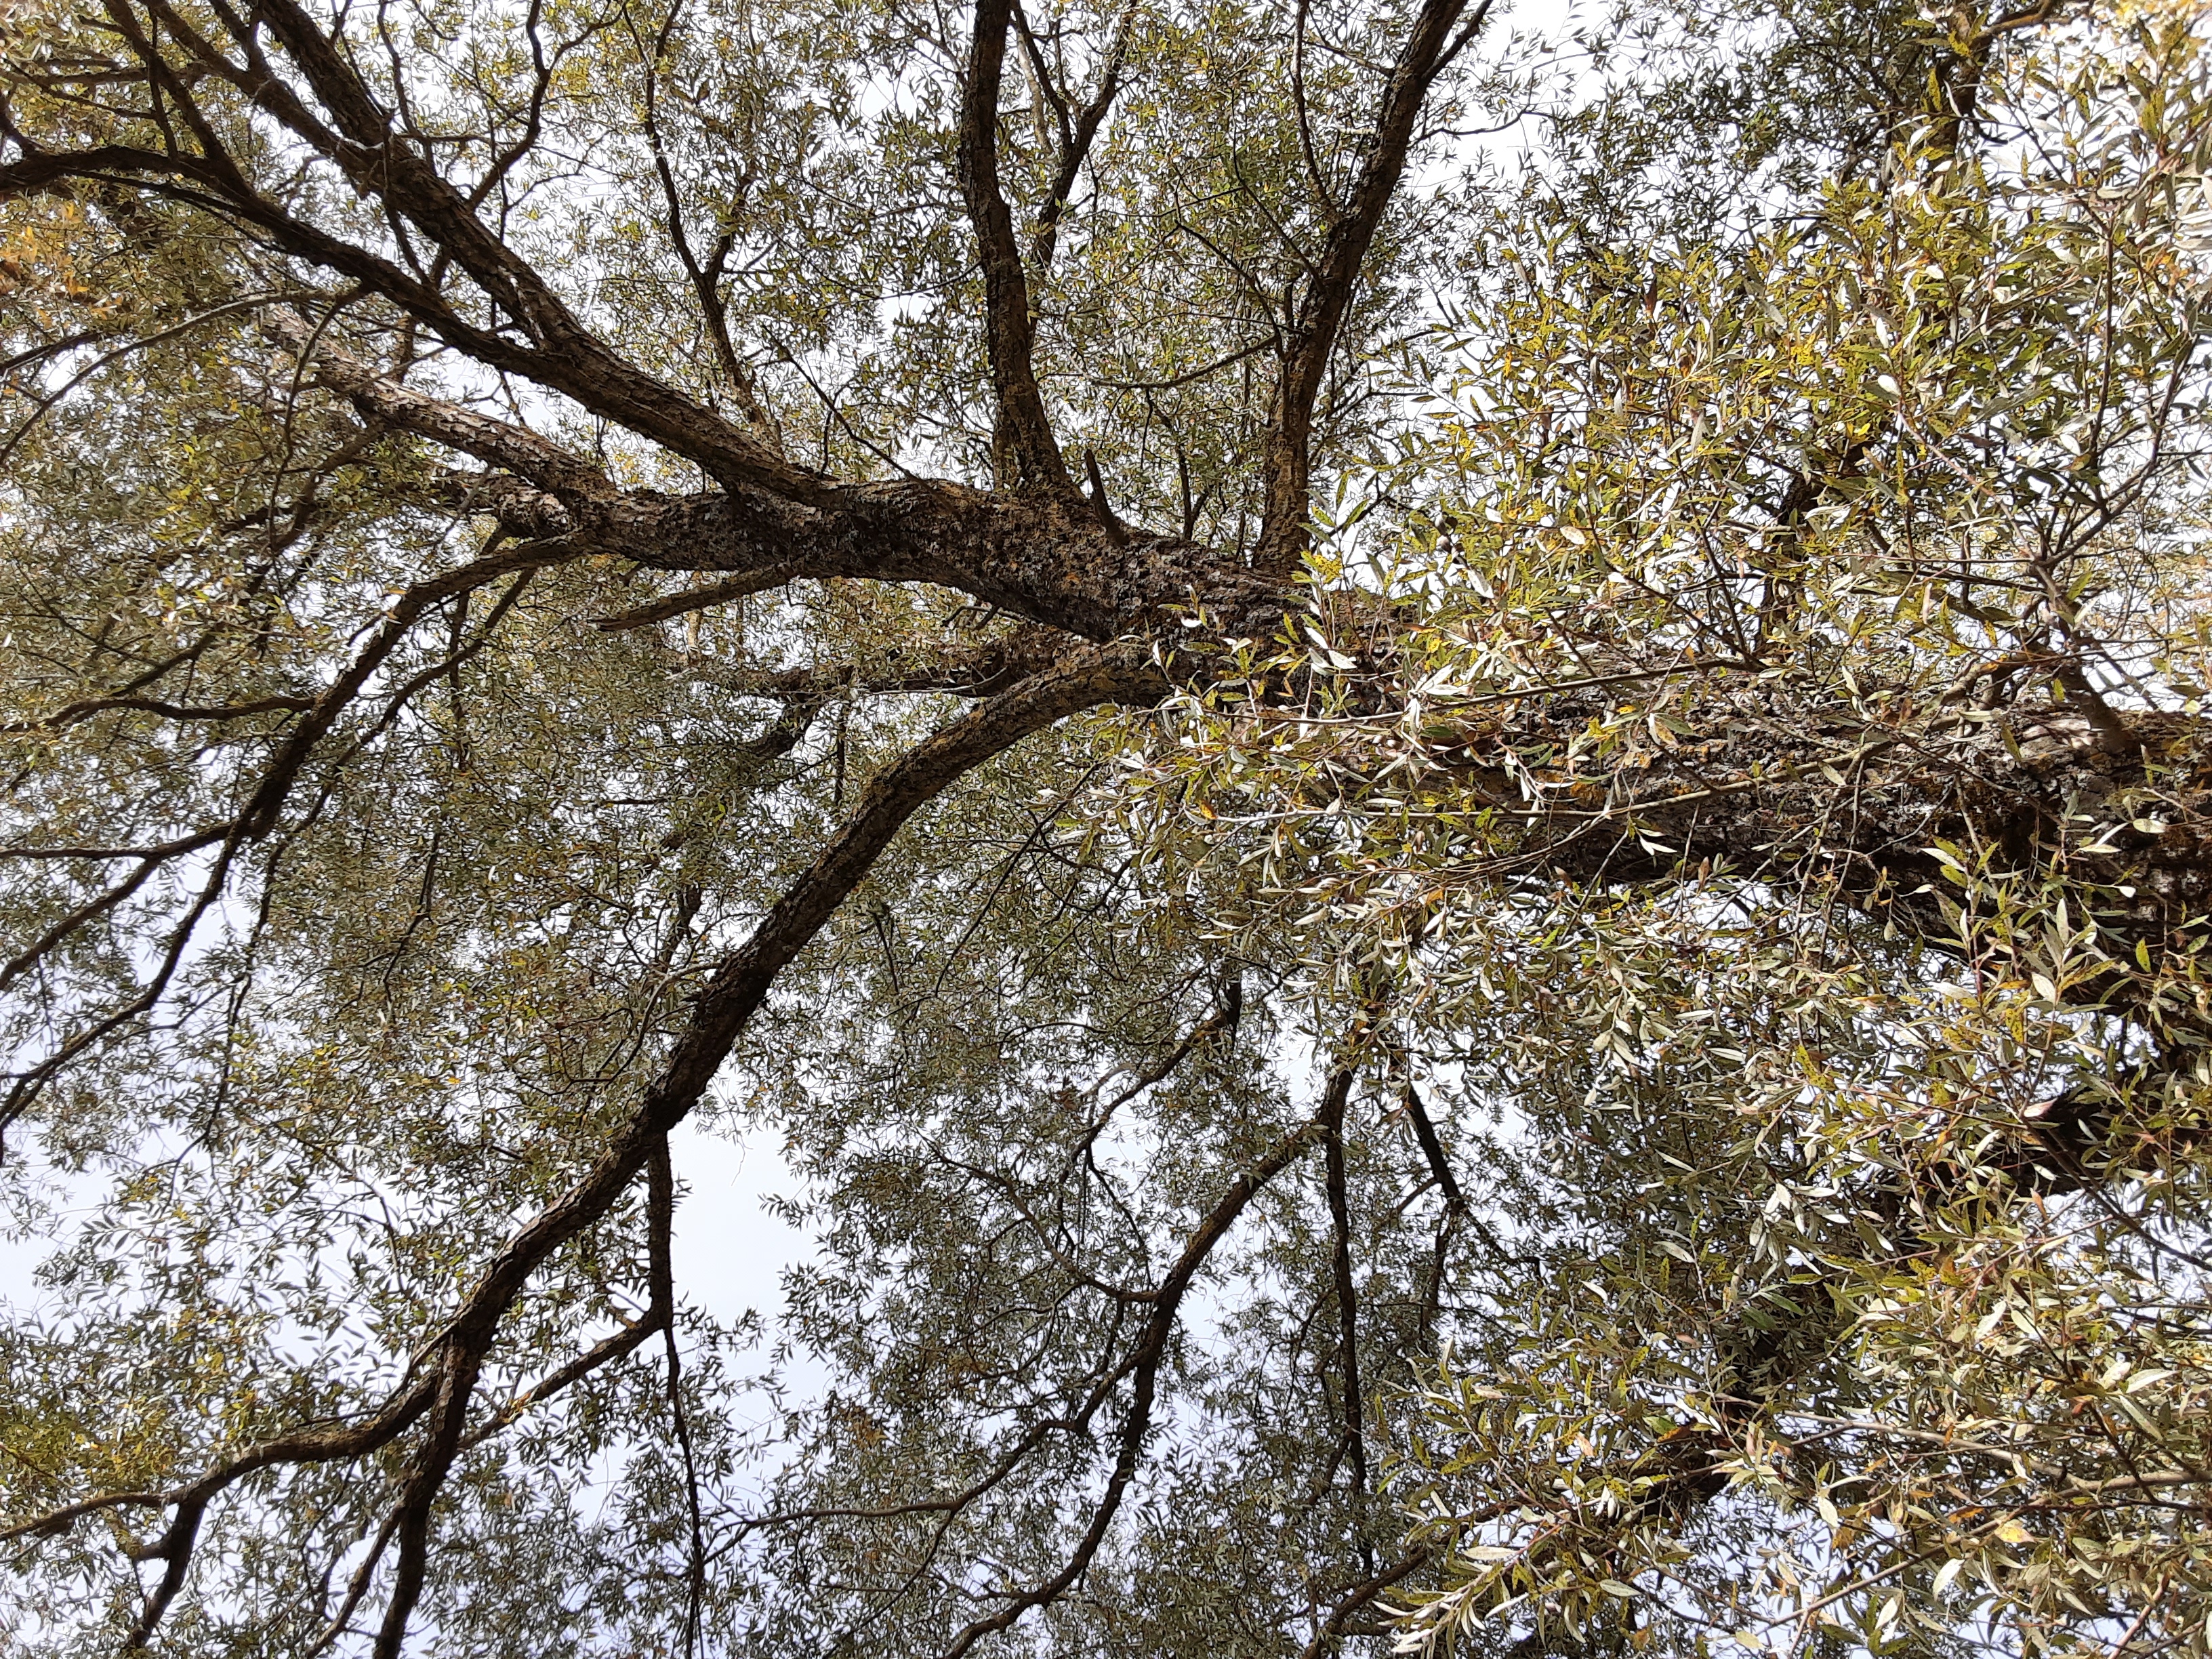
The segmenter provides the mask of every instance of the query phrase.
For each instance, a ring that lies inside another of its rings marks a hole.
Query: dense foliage
[[[1500,1607],[1684,1643],[1701,1631],[1830,1632],[1874,1649],[1938,1638],[2045,1646],[2203,1640],[2204,1563],[2187,1487],[2203,1467],[2202,955],[2153,936],[2122,849],[2200,832],[2191,779],[2204,675],[2202,185],[2203,65],[2179,21],[2149,15],[2125,33],[2069,29],[2003,88],[2006,149],[1978,160],[1917,132],[1866,176],[1830,181],[1804,219],[1656,254],[1588,244],[1547,198],[1499,231],[1508,269],[1412,453],[1370,480],[1410,507],[1410,528],[1354,538],[1298,653],[1256,652],[1178,710],[1196,745],[1147,774],[1181,856],[1250,872],[1257,890],[1224,938],[1310,968],[1343,1025],[1371,1005],[1390,1048],[1496,1114],[1485,1155],[1459,1177],[1475,1216],[1540,1218],[1471,1279],[1486,1310],[1419,1395],[1403,1491],[1454,1564],[1415,1628],[1456,1632]],[[2166,745],[2139,777],[2094,767],[2053,804],[2079,830],[2058,870],[2021,871],[2019,822],[1977,801],[1992,761],[2035,769],[2095,744],[2100,720]],[[1572,827],[1632,823],[1632,849]],[[1731,797],[1761,767],[1770,787],[1747,810]],[[1312,664],[1295,708],[1272,688]]]
[[[0,865],[6,1215],[52,1252],[0,1345],[0,1638],[9,1651],[1053,1654],[2195,1652],[2212,1646],[2210,1228],[2212,796],[2203,333],[2212,285],[2212,40],[2185,4],[1626,6],[1547,45],[1462,4],[917,8],[864,0],[400,0],[325,10],[292,0],[49,0],[0,19],[0,585],[9,797]],[[702,1136],[781,1150],[812,1255],[758,1317],[718,1324],[672,1270]]]

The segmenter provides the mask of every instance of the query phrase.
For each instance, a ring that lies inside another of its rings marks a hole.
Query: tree
[[[56,1307],[9,1335],[1,1433],[26,1646],[128,1641],[196,1651],[853,1650],[1316,1653],[1393,1628],[1466,1646],[1704,1650],[1717,1633],[1892,1648],[2203,1645],[2207,1605],[2201,1267],[2205,771],[2200,481],[2205,62],[2185,13],[1814,5],[1601,31],[1618,79],[1561,106],[1543,167],[1419,186],[1463,132],[1545,93],[1532,61],[1468,5],[1224,9],[438,4],[111,3],[19,16],[5,69],[12,828],[5,852],[13,1198],[33,1221],[71,1171],[107,1194],[47,1274]],[[673,1282],[674,1130],[698,1122],[783,1136],[821,1243],[763,1378]],[[830,1386],[802,1400],[780,1373],[805,1352]]]

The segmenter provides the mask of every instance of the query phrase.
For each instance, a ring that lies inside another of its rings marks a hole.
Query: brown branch
[[[1261,452],[1265,504],[1255,564],[1284,575],[1292,570],[1307,544],[1312,412],[1378,225],[1401,179],[1420,110],[1436,77],[1486,17],[1491,0],[1484,0],[1455,42],[1451,33],[1467,0],[1425,0],[1413,25],[1384,92],[1364,165],[1331,228],[1289,325],[1283,367]]]
[[[76,152],[50,152],[25,146],[25,154],[17,161],[0,168],[0,201],[58,191],[75,179],[110,177],[118,173],[142,173],[157,175],[182,172],[179,159],[132,146],[110,144]]]
[[[972,1621],[957,1632],[941,1659],[962,1659],[982,1638],[1012,1626],[1025,1613],[1054,1601],[1083,1575],[1102,1544],[1134,1474],[1151,1425],[1158,1371],[1177,1320],[1181,1302],[1206,1261],[1253,1198],[1326,1133],[1322,1114],[1318,1113],[1278,1141],[1255,1166],[1241,1175],[1191,1236],[1181,1255],[1161,1281],[1133,1355],[1132,1397],[1118,1439],[1116,1461],[1088,1527],[1069,1558],[1052,1577],[1012,1595],[997,1613]]]
[[[1467,1201],[1447,1158],[1437,1131],[1413,1083],[1408,1082],[1404,1091],[1407,1114],[1418,1142],[1449,1206],[1455,1210],[1464,1208]]]
[[[18,847],[0,848],[0,859],[108,860],[120,859],[163,859],[193,851],[222,840],[227,825],[143,848],[72,845],[46,848]]]
[[[726,489],[678,498],[644,489],[605,495],[600,479],[535,435],[376,377],[352,374],[331,355],[331,383],[393,421],[522,474],[480,479],[471,487],[512,535],[540,538],[574,535],[577,550],[611,553],[655,568],[719,571],[735,579],[768,572],[941,584],[1028,619],[1102,642],[1160,626],[1169,611],[1200,597],[1232,633],[1269,632],[1282,605],[1276,580],[1252,574],[1236,558],[1187,541],[1133,530],[1117,541],[1074,488],[1009,497],[923,478],[838,486],[811,474],[787,488],[757,489],[711,443],[637,404],[647,394],[618,376],[599,384],[593,357],[525,346],[452,313],[438,293],[397,265],[293,218],[253,193],[228,165],[203,156],[157,157],[167,176],[114,180],[230,220],[284,251],[335,270],[420,321],[461,353],[499,371],[528,376],[696,461],[725,482]],[[85,163],[89,153],[0,168],[0,192],[29,180],[106,176]],[[324,136],[358,165],[354,141]],[[1027,341],[1025,300],[1011,325]],[[532,476],[559,486],[556,495],[524,481]],[[1054,446],[1049,464],[1066,477]],[[1019,283],[1018,252],[1008,273]],[[1010,361],[1027,363],[1025,344]]]
[[[1354,1072],[1346,1066],[1330,1077],[1321,1109],[1325,1159],[1325,1184],[1332,1222],[1332,1279],[1339,1325],[1339,1364],[1343,1396],[1344,1430],[1340,1446],[1350,1461],[1354,1491],[1364,1492],[1367,1483],[1363,1396],[1358,1368],[1358,1308],[1350,1250],[1350,1221],[1343,1134],[1344,1121]]]
[[[706,1549],[697,1467],[682,1389],[681,1359],[675,1319],[672,1244],[674,1188],[667,1137],[664,1135],[648,1163],[651,1294],[654,1306],[664,1310],[661,1326],[666,1363],[666,1394],[684,1467],[689,1528],[690,1554],[684,1627],[685,1659],[697,1650],[706,1583]]]
[[[1063,133],[1058,165],[1043,203],[1037,212],[1031,238],[1032,255],[1041,269],[1048,270],[1054,258],[1059,226],[1072,200],[1074,187],[1104,119],[1120,90],[1136,9],[1133,0],[1117,15],[1107,47],[1097,92],[1069,125],[1064,106],[1060,108]],[[1043,59],[1017,5],[1015,15],[1039,88],[1049,87]]]
[[[1241,979],[1231,977],[1223,988],[1219,1006],[1198,1023],[1170,1054],[1154,1068],[1143,1074],[1110,1100],[1088,1129],[1080,1149],[1092,1146],[1114,1113],[1139,1094],[1166,1079],[1204,1042],[1237,1028],[1243,1013],[1243,988]]]
[[[601,473],[526,429],[406,387],[328,343],[315,347],[319,380],[380,419],[464,452],[515,476],[471,479],[454,490],[460,504],[495,514],[512,533],[543,538],[565,535],[576,550],[609,552],[651,568],[729,572],[714,587],[665,598],[599,620],[599,628],[616,632],[805,577],[937,582],[1049,627],[1103,641],[1147,625],[1198,590],[1213,592],[1237,608],[1274,602],[1269,587],[1193,544],[1131,533],[1083,498],[1011,502],[957,485],[920,479],[844,487],[812,507],[744,489],[678,497],[647,490],[616,491]]]
[[[659,116],[659,69],[683,9],[683,0],[674,0],[649,52],[636,40],[644,67],[641,113],[646,137],[666,208],[665,226],[674,251],[690,283],[720,368],[730,382],[738,406],[763,445],[781,459],[785,456],[781,436],[772,414],[761,401],[751,371],[737,349],[720,283],[737,237],[734,228],[723,230],[704,262],[698,257],[689,233],[678,183],[662,137]],[[750,172],[738,185],[724,212],[740,210],[752,184]]]
[[[0,362],[0,380],[4,380],[24,369],[41,365],[55,357],[85,346],[99,343],[105,337],[97,331],[82,330],[27,349]]]
[[[446,1325],[436,1346],[436,1393],[427,1436],[403,1492],[392,1591],[374,1649],[380,1659],[396,1659],[426,1573],[431,1507],[460,1449],[469,1399],[497,1327],[530,1277],[555,1250],[598,1220],[627,1188],[670,1131],[693,1109],[783,967],[809,942],[911,815],[962,775],[1045,725],[1102,702],[1152,699],[1163,690],[1155,671],[1137,652],[1087,651],[1010,688],[919,744],[873,780],[857,810],[738,949],[726,958],[695,1000],[692,1017],[661,1073],[580,1179],[501,1247]]]
[[[305,123],[288,123],[362,187],[421,229],[519,324],[538,349],[523,355],[522,372],[696,460],[727,483],[747,483],[804,498],[817,493],[823,481],[773,454],[755,439],[616,355],[580,322],[540,276],[479,220],[460,192],[395,131],[389,117],[339,49],[295,0],[255,0],[250,15],[278,40],[331,118],[338,144]],[[280,84],[271,78],[256,88],[266,106],[284,114]]]
[[[153,1008],[167,990],[200,922],[222,896],[240,843],[234,823],[216,838],[222,843],[217,857],[182,920],[171,931],[152,977],[134,998],[79,1030],[44,1058],[21,1071],[6,1074],[13,1079],[4,1100],[0,1100],[0,1132],[10,1127],[31,1105],[48,1081],[78,1056]],[[120,902],[149,875],[155,864],[150,860],[131,881],[95,904],[82,908],[43,937],[33,951],[40,955],[57,945],[70,932]],[[9,965],[10,973],[19,974],[39,957],[27,953]]]
[[[142,863],[131,875],[64,915],[46,928],[34,942],[0,968],[0,990],[4,990],[77,930],[130,898],[160,868],[173,859],[222,842],[229,832],[228,827],[170,842],[138,855]],[[91,856],[110,856],[95,849]],[[0,1116],[0,1124],[11,1120]]]
[[[664,1139],[659,1154],[650,1163],[647,1216],[648,1232],[648,1307],[643,1313],[513,1399],[464,1437],[461,1450],[472,1449],[513,1425],[530,1410],[639,1348],[655,1333],[672,1332],[675,1305],[671,1255],[673,1185]],[[404,1514],[404,1505],[392,1510],[353,1577],[341,1607],[308,1653],[319,1654],[343,1633]]]
[[[560,538],[485,553],[463,567],[411,585],[393,605],[381,627],[344,672],[319,698],[306,719],[295,727],[238,819],[240,834],[250,840],[266,836],[307,756],[422,614],[438,601],[483,586],[504,575],[529,572],[580,557],[584,550]]]
[[[957,173],[968,214],[975,232],[985,282],[985,330],[999,417],[994,443],[1012,474],[1000,481],[1016,489],[1066,500],[1077,494],[1047,415],[1033,366],[1034,331],[1029,289],[1011,212],[1001,191],[998,165],[997,130],[1005,47],[1012,17],[1012,0],[977,0],[959,131]]]
[[[1273,336],[1235,349],[1198,368],[1158,380],[1139,380],[1102,379],[1093,381],[1096,386],[1111,389],[1145,392],[1157,392],[1176,389],[1234,366],[1275,346],[1279,342]]]
[[[666,1326],[672,1310],[657,1301],[647,1312],[627,1322],[507,1403],[466,1434],[460,1445],[465,1452],[496,1436],[532,1409],[635,1351]]]
[[[1310,106],[1304,71],[1305,48],[1310,0],[1297,0],[1293,22],[1290,81],[1291,100],[1308,179],[1327,222],[1333,222],[1337,212],[1334,193],[1322,167],[1313,140]]]
[[[482,460],[562,497],[581,501],[607,499],[617,493],[603,471],[525,428],[486,416],[398,382],[312,327],[295,313],[280,313],[268,320],[267,329],[293,352],[312,363],[317,384],[348,398],[365,414]]]
[[[226,150],[222,134],[198,108],[187,88],[120,0],[107,0],[108,19],[189,128],[201,153],[121,152],[110,146],[70,156],[39,155],[0,170],[0,192],[55,188],[73,176],[153,173],[146,188],[214,210],[260,232],[286,251],[339,271],[384,296],[457,349],[499,371],[523,374],[695,461],[726,483],[760,486],[798,500],[818,496],[829,481],[783,460],[733,425],[622,358],[582,325],[543,277],[477,218],[471,203],[403,137],[338,46],[295,0],[256,0],[244,18],[224,6],[217,12],[246,62],[234,63],[193,31],[164,0],[146,0],[150,13],[208,70],[215,71],[338,170],[351,185],[431,240],[443,264],[463,270],[528,341],[467,322],[429,283],[386,259],[300,221],[264,197]],[[274,40],[329,118],[313,112],[262,50]]]
[[[1243,568],[1231,556],[1180,538],[1131,529],[1117,541],[1083,496],[992,494],[940,480],[897,479],[845,486],[823,507],[801,507],[754,491],[671,497],[641,491],[580,512],[574,532],[601,550],[652,568],[719,572],[732,579],[832,579],[927,582],[951,588],[1023,619],[1099,642],[1169,628],[1170,611],[1201,601],[1232,631],[1272,633],[1285,601],[1279,584]]]
[[[1345,1632],[1346,1626],[1353,1616],[1428,1562],[1436,1552],[1428,1545],[1420,1545],[1351,1589],[1335,1605],[1304,1650],[1300,1659],[1318,1659],[1330,1643]]]
[[[319,1425],[296,1430],[264,1441],[185,1485],[162,1492],[134,1491],[96,1495],[0,1529],[0,1540],[61,1533],[83,1516],[122,1507],[172,1507],[175,1512],[161,1538],[140,1558],[164,1561],[165,1574],[146,1601],[126,1646],[143,1647],[182,1584],[206,1507],[212,1499],[246,1474],[279,1464],[301,1464],[357,1457],[382,1448],[417,1419],[431,1401],[430,1380],[418,1376],[363,1422],[349,1426]]]
[[[1052,1433],[1082,1434],[1116,1388],[1134,1371],[1144,1352],[1141,1346],[1117,1366],[1102,1370],[1091,1391],[1077,1412],[1034,1423],[988,1471],[958,1492],[886,1505],[866,1507],[823,1507],[759,1516],[745,1523],[745,1531],[831,1519],[879,1520],[934,1513],[951,1520],[1001,1483]],[[1159,1304],[1164,1298],[1182,1294],[1173,1272],[1150,1289],[1138,1290],[1106,1282],[1083,1272],[1055,1247],[1043,1222],[1029,1210],[1013,1183],[989,1170],[948,1158],[947,1163],[999,1188],[1037,1234],[1041,1243],[1073,1280],[1122,1304]],[[1168,1062],[1119,1098],[1123,1100],[1163,1079],[1199,1042],[1235,1024],[1235,1010],[1241,1006],[1241,987],[1232,980],[1224,994],[1225,1007],[1199,1024]]]
[[[352,1577],[340,1606],[327,1622],[316,1641],[307,1649],[303,1659],[317,1659],[349,1628],[353,1614],[365,1596],[377,1569],[380,1564],[398,1521],[397,1510],[388,1512],[377,1529]]]
[[[50,152],[30,147],[19,161],[0,167],[0,199],[39,193],[77,194],[70,187],[78,180],[148,194],[188,206],[263,237],[271,247],[338,273],[386,300],[457,349],[497,370],[528,374],[532,352],[495,331],[479,328],[456,313],[434,287],[390,260],[296,218],[260,194],[222,149],[218,137],[131,18],[119,5],[110,5],[111,21],[155,79],[166,80],[172,103],[190,113],[204,153],[173,149],[167,153],[109,145],[75,152]],[[279,103],[290,95],[266,65],[250,76],[217,56],[228,76],[249,87],[272,88]],[[291,100],[286,108],[297,112],[296,127],[321,133],[320,149],[335,155],[345,147]],[[240,27],[252,62],[261,63],[251,31]],[[170,14],[172,33],[191,35]]]
[[[1134,1367],[1133,1355],[1117,1366],[1096,1370],[1097,1382],[1080,1409],[1071,1414],[1045,1419],[1032,1424],[992,1468],[957,1492],[875,1506],[825,1506],[763,1515],[744,1522],[741,1532],[810,1523],[824,1520],[883,1520],[933,1514],[950,1521],[1004,1482],[1048,1436],[1056,1433],[1076,1436],[1087,1434],[1092,1419]],[[1157,1292],[1117,1292],[1115,1287],[1097,1286],[1118,1302],[1154,1301]]]
[[[856,663],[833,667],[754,672],[701,665],[689,669],[692,677],[743,695],[791,702],[817,703],[842,694],[879,695],[939,692],[966,696],[988,696],[1052,665],[1070,642],[1045,630],[1027,628],[1005,640],[958,651],[890,650],[867,669]]]
[[[496,602],[475,635],[421,670],[386,695],[384,712],[367,731],[349,745],[340,763],[374,744],[387,730],[418,692],[441,678],[456,677],[459,669],[490,643],[505,616],[515,605],[536,573],[532,567],[521,569]]]
[[[37,399],[27,415],[0,446],[0,466],[3,466],[21,442],[36,428],[48,411],[79,386],[102,369],[131,354],[180,336],[208,322],[258,307],[288,304],[294,296],[282,293],[244,296],[220,303],[149,334],[132,339],[94,358],[50,392]]]
[[[770,568],[673,594],[592,620],[592,627],[605,632],[627,631],[786,585],[799,574],[795,567]]]
[[[11,734],[64,728],[102,712],[121,710],[147,712],[173,720],[226,721],[270,712],[302,712],[313,707],[316,698],[297,694],[279,694],[239,703],[218,705],[180,705],[154,699],[126,696],[106,696],[79,701],[40,720],[0,726],[0,732]]]

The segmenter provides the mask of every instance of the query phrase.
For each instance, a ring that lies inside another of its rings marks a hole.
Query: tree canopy
[[[2205,504],[2212,39],[2185,0],[1644,2],[1536,34],[1465,0],[979,0],[958,9],[893,0],[20,0],[0,17],[0,584],[8,812],[0,836],[1,1188],[13,1237],[50,1240],[39,1299],[0,1334],[0,1638],[13,1652],[965,1655],[2149,1655],[2211,1649],[2212,605]],[[688,1181],[676,1130],[781,1148],[811,1251],[761,1318],[717,1322],[673,1267]]]

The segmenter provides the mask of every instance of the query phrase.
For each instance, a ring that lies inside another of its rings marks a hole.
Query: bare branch
[[[166,991],[198,925],[225,890],[232,867],[243,845],[269,834],[313,751],[424,612],[438,600],[481,586],[505,574],[523,573],[579,556],[580,548],[550,541],[487,553],[466,565],[416,584],[401,595],[380,628],[348,667],[287,733],[238,816],[219,829],[149,853],[131,876],[47,929],[35,944],[0,969],[0,985],[19,977],[86,925],[124,902],[170,859],[201,847],[217,845],[220,850],[185,915],[169,933],[155,972],[136,995],[73,1033],[48,1055],[11,1074],[13,1084],[0,1105],[0,1130],[14,1123],[56,1073],[88,1049],[155,1007]]]

